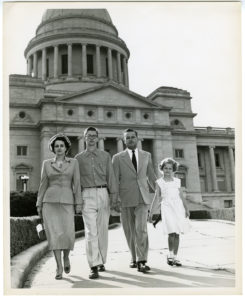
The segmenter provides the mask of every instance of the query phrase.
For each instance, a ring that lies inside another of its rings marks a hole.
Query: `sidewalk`
[[[129,268],[130,256],[122,228],[120,224],[109,232],[109,241],[108,258],[106,266],[106,272],[100,273],[100,278],[96,280],[88,280],[89,270],[86,258],[84,237],[76,240],[75,247],[70,256],[71,264],[71,274],[63,274],[63,280],[55,280],[55,261],[51,252],[41,259],[29,275],[24,287],[34,291],[37,290],[40,294],[44,291],[57,294],[63,293],[90,294],[94,293],[94,288],[99,289],[98,293],[103,293],[103,289],[113,289],[114,294],[123,293],[128,289],[136,291],[140,289],[141,293],[147,293],[147,289],[156,288],[170,289],[173,288],[235,288],[235,226],[231,223],[208,221],[192,221],[193,228],[191,232],[181,237],[180,243],[179,258],[183,262],[183,267],[172,267],[166,264],[167,246],[167,238],[162,235],[161,221],[155,229],[152,224],[148,224],[150,249],[148,260],[148,264],[151,268],[150,272],[146,274],[140,273],[135,269]],[[76,291],[71,291],[71,288],[76,289]]]

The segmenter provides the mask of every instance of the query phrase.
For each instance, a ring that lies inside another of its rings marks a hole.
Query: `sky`
[[[13,3],[7,2],[3,7],[4,27],[3,25],[4,66],[5,74],[26,74],[26,62],[24,56],[24,51],[28,43],[35,35],[35,30],[40,23],[44,11],[49,8],[107,8],[113,23],[117,28],[119,35],[125,42],[130,52],[129,65],[129,86],[131,90],[143,96],[147,96],[160,86],[170,86],[189,91],[192,98],[192,111],[198,115],[194,118],[194,126],[233,127],[239,126],[241,106],[241,92],[240,9],[240,3],[218,2],[214,3],[206,2],[183,2],[139,3],[107,2],[94,3],[42,2],[29,3],[17,2]]]

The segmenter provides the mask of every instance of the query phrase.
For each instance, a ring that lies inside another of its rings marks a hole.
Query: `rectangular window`
[[[68,56],[69,55],[65,54],[61,56],[62,62],[61,61],[62,67],[62,74],[67,74],[68,72]]]
[[[224,200],[224,208],[228,208],[232,207],[232,200]]]
[[[27,156],[27,146],[17,146],[17,156]]]
[[[87,73],[89,74],[93,74],[94,72],[93,57],[93,55],[89,54],[87,54]]]
[[[220,155],[217,153],[215,153],[215,163],[216,167],[219,167],[217,168],[221,167],[220,162]]]
[[[184,153],[183,149],[175,149],[175,158],[184,158]]]

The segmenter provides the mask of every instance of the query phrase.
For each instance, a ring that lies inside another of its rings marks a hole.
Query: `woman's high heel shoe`
[[[70,269],[71,269],[70,265],[69,256],[66,261],[64,258],[64,270],[66,274],[70,273]]]
[[[57,268],[56,270],[56,274],[55,279],[57,280],[61,280],[62,278],[63,269],[60,273]]]

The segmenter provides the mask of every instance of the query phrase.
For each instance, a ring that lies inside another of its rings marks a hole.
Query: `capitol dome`
[[[59,89],[65,86],[69,89],[68,84],[72,83],[72,89],[74,89],[74,82],[79,82],[78,88],[93,86],[104,82],[111,81],[128,87],[128,61],[130,53],[124,41],[119,38],[117,29],[113,24],[110,15],[106,9],[47,9],[43,15],[41,22],[36,30],[36,36],[29,43],[24,53],[27,61],[27,75],[31,76],[35,78],[42,79],[47,89],[54,88]]]

